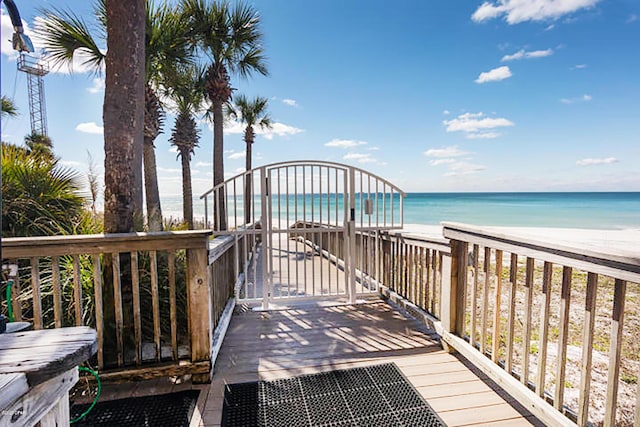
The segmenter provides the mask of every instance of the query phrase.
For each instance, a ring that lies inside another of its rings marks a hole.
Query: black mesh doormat
[[[262,426],[267,427],[327,426],[380,427],[402,426],[409,427],[447,426],[394,364],[389,364],[341,370],[280,380],[245,383],[228,385],[225,391],[221,426],[232,427]]]
[[[72,426],[107,426],[136,427],[140,426],[177,427],[183,426],[188,427],[199,395],[199,390],[189,390],[168,394],[98,402],[91,412]],[[90,405],[75,405],[70,408],[71,418],[73,420],[85,411]]]

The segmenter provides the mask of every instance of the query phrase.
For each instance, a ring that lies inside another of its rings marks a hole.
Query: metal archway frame
[[[243,240],[244,253],[238,253],[238,260],[244,258],[245,283],[235,294],[239,300],[261,300],[265,310],[273,301],[331,296],[345,296],[353,303],[357,295],[375,292],[373,281],[359,276],[358,263],[375,262],[379,250],[372,240],[378,231],[403,228],[403,191],[390,182],[363,169],[339,163],[308,160],[282,162],[261,166],[234,176],[200,196],[205,202],[205,226],[214,230],[216,235],[234,235],[237,242]],[[224,215],[228,229],[222,230],[219,226]],[[225,202],[222,210],[216,203],[222,197]]]

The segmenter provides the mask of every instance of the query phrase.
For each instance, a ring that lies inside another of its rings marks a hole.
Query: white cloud
[[[93,94],[99,93],[105,90],[105,82],[104,78],[94,78],[93,81],[93,86],[88,88],[87,87],[87,91]]]
[[[637,14],[631,14],[625,22],[628,23],[632,23],[639,20],[640,18]]]
[[[588,94],[585,94],[580,97],[568,98],[564,98],[560,99],[560,102],[566,104],[572,104],[578,102],[587,102],[592,100],[592,96]]]
[[[169,152],[174,153],[178,153],[178,149],[177,147],[172,145],[168,150]]]
[[[613,157],[610,157],[606,158],[587,158],[576,161],[577,166],[591,166],[596,165],[609,164],[618,163],[619,161],[617,158]]]
[[[449,147],[440,148],[436,149],[434,148],[426,150],[423,154],[428,157],[437,157],[439,158],[464,156],[470,154],[470,152],[464,151],[459,149],[458,146],[451,146]]]
[[[571,68],[572,69],[582,69],[587,68],[587,64],[578,64]]]
[[[255,134],[262,135],[267,139],[270,140],[274,138],[274,136],[280,136],[280,137],[298,134],[299,133],[304,132],[304,130],[291,126],[282,123],[276,122],[277,123],[272,123],[272,127],[269,129],[257,129]]]
[[[466,137],[469,139],[493,139],[499,137],[501,134],[498,132],[483,132],[479,133],[469,133]]]
[[[506,55],[502,57],[501,61],[503,62],[516,60],[523,59],[528,59],[545,57],[549,56],[553,54],[553,49],[549,48],[545,50],[527,51],[522,49],[515,53],[510,55]]]
[[[377,160],[369,153],[349,153],[343,156],[344,161],[345,160],[351,160],[355,161],[359,163],[377,163]]]
[[[444,164],[449,164],[454,163],[457,161],[455,159],[451,158],[443,158],[445,159],[440,159],[432,160],[428,163],[432,165],[432,166],[436,166]]]
[[[437,157],[429,161],[430,166],[436,166],[447,165],[447,171],[443,176],[449,176],[466,175],[476,173],[486,169],[484,166],[470,163],[470,158],[463,160],[456,159],[456,157],[465,156],[472,154],[471,152],[460,150],[457,145],[435,149],[430,149],[422,153],[428,157]]]
[[[446,110],[443,110],[442,114],[445,115],[449,115],[450,113],[450,111],[445,109]]]
[[[451,120],[447,120],[443,121],[447,132],[465,132],[467,139],[482,139],[495,138],[501,135],[494,130],[501,127],[507,127],[514,126],[513,122],[505,118],[497,118],[487,117],[481,112],[479,113],[465,113]]]
[[[512,76],[512,74],[508,66],[502,66],[491,70],[487,72],[482,72],[479,76],[475,81],[476,83],[481,84],[489,82],[500,81],[508,78]]]
[[[472,163],[465,161],[460,161],[449,164],[448,168],[448,172],[443,175],[446,176],[453,176],[468,175],[477,173],[486,170],[485,166]]]
[[[334,139],[324,144],[327,147],[350,148],[367,144],[368,143],[364,141],[350,140],[338,139]]]
[[[282,102],[287,105],[293,107],[298,107],[298,105],[296,101],[292,99],[283,99]]]
[[[81,123],[76,126],[75,130],[79,131],[80,132],[94,134],[103,134],[103,127],[99,125],[94,122],[87,122],[85,123]]]
[[[213,163],[211,162],[204,162],[200,161],[195,163],[195,167],[213,167]]]
[[[600,0],[492,0],[483,2],[472,15],[472,20],[476,22],[481,22],[500,17],[504,15],[506,22],[510,25],[528,21],[541,21],[557,19],[565,15],[570,14],[582,9],[593,7]]]
[[[263,137],[269,140],[274,139],[274,136],[285,136],[294,135],[305,131],[304,130],[278,122],[272,123],[271,129],[267,129],[255,128],[255,134],[265,136]],[[224,132],[227,134],[244,134],[245,126],[240,122],[236,120],[227,120],[224,124]],[[209,122],[209,128],[212,129],[212,126]]]
[[[246,152],[244,151],[240,151],[242,152],[232,152],[228,157],[228,159],[239,159],[247,157],[246,156]]]

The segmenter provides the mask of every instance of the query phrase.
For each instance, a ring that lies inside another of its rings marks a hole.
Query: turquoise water
[[[451,221],[482,225],[613,229],[640,229],[640,192],[576,192],[574,193],[408,193],[404,201],[404,222],[408,224],[438,224],[443,221]],[[164,216],[180,217],[182,210],[181,197],[167,197],[162,199]],[[196,199],[194,203],[194,213],[197,218],[204,217],[204,206],[202,200]],[[396,222],[399,214],[397,199],[394,204]],[[318,215],[319,203],[315,202],[315,215]],[[309,212],[312,203],[308,200],[306,206]],[[338,202],[340,206],[342,201],[340,196]],[[334,204],[330,212],[334,212]],[[328,214],[325,207],[324,215]]]
[[[640,229],[640,192],[596,193],[578,192],[574,193],[410,193],[405,200],[405,223],[434,224],[444,221],[462,222],[482,225],[548,227],[588,228],[607,229]]]

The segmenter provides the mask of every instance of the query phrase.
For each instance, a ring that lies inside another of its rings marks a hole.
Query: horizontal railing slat
[[[10,238],[2,239],[3,256],[7,258],[25,258],[35,256],[40,257],[82,254],[111,253],[151,250],[173,250],[199,248],[205,246],[211,234],[208,230],[190,231],[107,234],[56,236],[20,238]]]
[[[480,231],[469,231],[446,224],[443,229],[443,233],[446,238],[474,243],[493,248],[555,263],[636,283],[640,283],[640,258],[626,257],[593,252],[584,248],[572,248],[565,245],[555,245],[551,242],[543,243],[530,239],[521,239],[514,237],[509,238],[498,234],[492,234],[488,230],[485,234]]]

